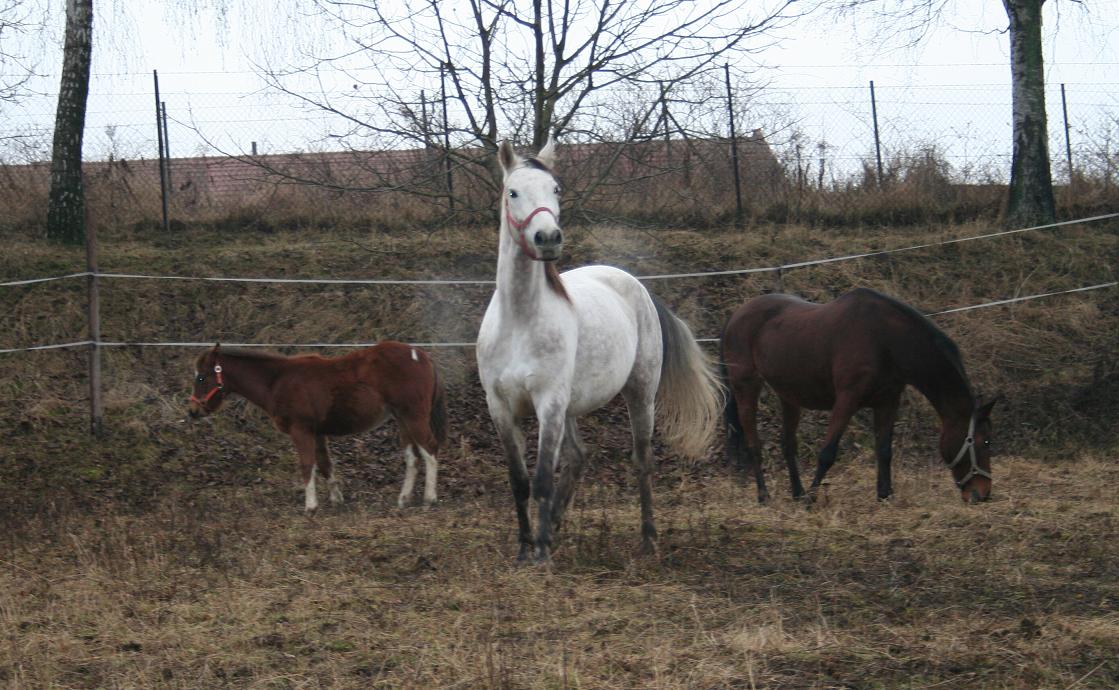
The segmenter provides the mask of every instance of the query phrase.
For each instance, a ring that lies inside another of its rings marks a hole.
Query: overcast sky
[[[858,157],[868,151],[869,103],[867,81],[875,80],[884,140],[898,147],[902,138],[944,142],[972,138],[952,156],[1005,155],[1009,152],[1009,71],[1005,13],[999,0],[959,0],[938,26],[914,48],[881,48],[883,30],[872,22],[837,24],[824,18],[803,20],[781,32],[781,40],[754,54],[755,65],[737,65],[770,86],[756,98],[794,119],[810,141],[826,140],[834,157]],[[168,14],[161,3],[97,2],[104,7],[95,18],[95,52],[86,148],[87,158],[103,158],[111,148],[124,157],[154,156],[151,69],[159,69],[163,94],[173,120],[192,122],[224,147],[247,149],[252,140],[268,153],[307,147],[336,124],[297,106],[287,97],[266,91],[254,65],[268,55],[283,53],[283,43],[260,22],[232,12],[225,31],[216,31],[213,17],[204,13],[189,19]],[[1068,0],[1047,1],[1045,54],[1051,125],[1058,131],[1061,117],[1057,84],[1067,83],[1073,129],[1094,130],[1119,114],[1119,1],[1088,0],[1083,7]],[[15,131],[49,133],[52,124],[61,48],[62,11],[54,1],[46,40],[37,38],[29,51],[44,76],[31,84],[38,94],[17,107],[5,106],[0,135]],[[175,156],[203,153],[207,147],[187,128],[173,123],[170,135]],[[774,127],[772,109],[762,107],[744,129]],[[242,0],[241,6],[267,13],[274,3]],[[303,25],[308,37],[327,31],[308,17]]]

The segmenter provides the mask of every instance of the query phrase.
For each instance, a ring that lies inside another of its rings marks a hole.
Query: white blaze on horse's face
[[[559,221],[561,187],[551,171],[554,155],[554,143],[550,138],[548,144],[533,158],[522,158],[514,152],[508,141],[503,142],[499,150],[499,159],[504,175],[503,202],[503,226],[527,257],[535,260],[550,261],[558,259],[562,252],[563,236]]]

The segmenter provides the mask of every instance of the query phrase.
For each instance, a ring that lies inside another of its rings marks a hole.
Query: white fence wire
[[[698,272],[645,275],[636,277],[642,281],[726,276],[770,272],[781,273],[788,270],[899,253],[978,240],[989,239],[1022,233],[1097,222],[1119,218],[1119,212],[1078,219],[882,250],[815,259],[770,266]],[[93,276],[99,279],[123,279],[290,284],[356,285],[493,285],[495,281],[478,279],[352,279],[191,276],[112,273],[87,271],[62,275],[3,282],[0,287],[14,287]],[[0,348],[0,354],[81,347],[95,345],[101,347],[185,347],[208,346],[213,342],[147,342],[83,340],[79,341],[13,348]],[[998,300],[926,313],[929,317],[993,307],[1062,295],[1119,287],[1119,280],[1087,286]],[[250,347],[327,348],[353,348],[370,346],[377,343],[233,343],[228,346]],[[475,342],[416,342],[411,344],[418,347],[437,348],[473,347]],[[717,342],[719,338],[698,338],[698,342]]]

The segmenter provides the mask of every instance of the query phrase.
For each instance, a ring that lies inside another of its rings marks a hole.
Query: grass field
[[[584,424],[591,462],[550,572],[513,567],[515,522],[505,476],[468,350],[433,350],[448,383],[452,438],[441,459],[440,504],[431,510],[393,507],[403,469],[392,428],[332,444],[347,484],[347,505],[304,518],[292,450],[259,412],[238,403],[200,424],[184,420],[193,348],[116,348],[105,351],[106,436],[95,440],[86,433],[85,352],[55,351],[0,355],[0,630],[0,682],[9,687],[873,688],[878,687],[1102,688],[1119,686],[1119,550],[1118,541],[1119,293],[1108,290],[936,318],[960,346],[976,388],[1008,395],[995,415],[994,499],[983,506],[964,506],[934,452],[936,419],[919,395],[907,395],[897,433],[894,500],[876,502],[868,429],[860,416],[847,436],[822,500],[810,509],[791,502],[775,462],[776,416],[763,413],[774,502],[762,507],[713,451],[706,461],[688,462],[659,450],[656,502],[661,555],[637,559],[638,521],[624,409],[612,404]],[[285,286],[105,280],[102,333],[107,341],[472,341],[490,288]],[[103,232],[100,268],[112,272],[300,277],[491,277],[495,253],[493,228],[458,228],[431,233],[362,231],[222,232],[192,228],[168,238],[148,231]],[[819,300],[862,284],[894,294],[927,311],[1114,280],[1119,248],[1114,225],[1052,231],[805,269],[783,275],[783,288]],[[568,267],[601,260],[641,274],[760,265],[898,246],[991,230],[975,226],[827,231],[762,227],[748,232],[574,228]],[[77,282],[0,289],[2,346],[84,339],[84,285]],[[716,336],[732,306],[775,285],[764,275],[649,283],[702,336]],[[82,270],[82,254],[11,233],[0,261],[0,281]],[[801,463],[810,464],[824,416],[813,413],[801,428]]]

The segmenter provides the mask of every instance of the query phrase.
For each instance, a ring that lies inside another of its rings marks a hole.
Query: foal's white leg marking
[[[329,492],[331,503],[337,505],[342,504],[344,500],[343,493],[341,487],[341,482],[336,465],[332,470],[331,476],[328,481]]]
[[[418,362],[419,360],[416,350],[413,347],[411,350],[411,357],[413,360]]]
[[[415,455],[412,449],[412,444],[407,444],[404,450],[404,456],[406,465],[405,476],[401,492],[398,498],[398,507],[401,508],[405,507],[406,502],[413,492],[414,484],[417,472]]]
[[[416,445],[425,464],[424,504],[429,506],[437,503],[437,462],[434,456],[421,446]]]
[[[305,485],[305,511],[312,512],[318,509],[318,503],[316,489],[316,481],[317,467],[312,467],[309,479]]]

